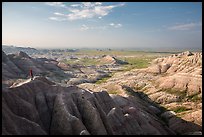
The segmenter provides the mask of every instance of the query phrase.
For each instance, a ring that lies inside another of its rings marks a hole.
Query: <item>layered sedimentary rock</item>
[[[106,90],[110,93],[115,94],[119,94],[122,96],[127,96],[128,92],[126,89],[122,88],[123,85],[128,86],[135,92],[139,92],[147,94],[150,99],[160,104],[166,108],[166,109],[175,111],[178,116],[186,120],[197,124],[202,126],[202,53],[194,52],[192,53],[188,51],[178,54],[174,54],[170,56],[155,59],[152,63],[148,68],[140,69],[134,69],[127,72],[117,72],[109,79],[104,83],[100,84],[91,84],[87,83],[79,85],[82,89],[83,88],[89,89],[95,91]]]
[[[32,69],[35,76],[36,75],[45,75],[49,76],[58,75],[58,76],[63,75],[69,77],[69,75],[65,74],[63,70],[57,66],[56,61],[47,59],[45,58],[39,59],[41,58],[36,59],[29,57],[26,53],[22,52],[20,52],[16,54],[10,54],[6,55],[2,50],[2,72],[3,70],[2,76],[2,80],[8,80],[12,79],[25,78],[29,77],[29,70]]]
[[[171,135],[179,133],[168,127],[168,125],[161,120],[159,116],[163,111],[142,99],[138,96],[133,98],[127,98],[117,95],[109,95],[106,91],[97,92],[93,92],[82,89],[75,86],[65,87],[59,86],[43,77],[35,77],[33,81],[28,80],[28,81],[10,88],[4,88],[2,92],[2,134],[9,135],[31,135],[35,134],[38,135],[42,134],[59,135],[111,135],[113,134],[126,135],[134,134],[139,135],[167,135]],[[188,132],[193,132],[202,130],[200,126],[195,126]],[[185,130],[180,133],[185,133]]]
[[[165,73],[166,75],[157,80],[156,83],[158,83],[160,88],[169,88],[178,89],[182,91],[186,90],[188,95],[191,96],[196,94],[200,94],[202,91],[202,53],[192,53],[188,51],[179,54],[175,54],[171,56],[162,58],[155,59],[152,66],[150,66],[147,70],[154,73],[160,74]]]

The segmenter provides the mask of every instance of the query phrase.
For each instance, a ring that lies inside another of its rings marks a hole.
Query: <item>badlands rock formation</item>
[[[2,50],[7,54],[13,54],[21,51],[25,52],[29,55],[38,54],[40,53],[40,51],[34,48],[26,47],[18,47],[6,45],[2,45]]]
[[[118,95],[109,95],[106,91],[97,92],[93,92],[79,88],[75,86],[63,87],[59,86],[43,77],[36,77],[31,81],[29,80],[23,83],[17,85],[11,88],[4,88],[2,92],[2,134],[5,135],[68,135],[113,135],[117,134],[122,135],[163,135],[186,134],[193,134],[198,133],[200,135],[201,127],[192,123],[187,122],[171,114],[164,111],[152,103],[140,98],[140,96],[130,97],[126,98]],[[170,126],[160,119],[160,115],[163,115],[164,119],[167,117],[171,117],[171,122],[175,124]],[[177,123],[180,123],[179,128]]]
[[[151,66],[147,68],[141,69],[134,69],[130,71],[126,72],[120,72],[116,73],[109,79],[104,83],[100,84],[93,84],[87,83],[79,85],[82,88],[89,89],[95,91],[105,90],[109,93],[115,94],[119,94],[122,96],[127,96],[128,92],[127,90],[123,88],[124,85],[129,87],[135,92],[139,92],[147,94],[150,99],[160,104],[169,110],[176,112],[176,115],[186,120],[197,124],[202,126],[202,53],[192,53],[188,51],[182,53],[173,55],[168,57],[158,58],[153,61]],[[173,124],[170,120],[168,124]]]
[[[177,89],[183,91],[187,91],[187,95],[190,96],[197,94],[200,94],[202,91],[202,53],[192,53],[188,51],[182,53],[173,55],[166,58],[159,58],[154,60],[152,66],[148,68],[148,71],[159,74],[165,73],[167,76],[162,77],[155,82],[159,84],[159,87],[164,88],[170,88]]]
[[[20,52],[16,54],[10,54],[6,55],[2,50],[2,66],[3,74],[2,78],[3,80],[7,79],[18,78],[24,78],[29,76],[29,70],[32,69],[35,76],[36,75],[41,75],[46,73],[52,75],[56,74],[61,75],[66,75],[56,64],[58,63],[54,60],[50,60],[45,58],[40,59],[34,59],[30,57],[25,53],[24,52]]]
[[[100,63],[101,62],[104,64],[128,64],[128,62],[123,61],[109,55],[105,55],[101,58],[103,59],[100,59]]]
[[[34,59],[23,53],[7,55],[2,51],[2,85],[6,80],[15,79],[20,80],[15,83],[4,83],[12,86],[3,86],[2,93],[2,134],[7,135],[41,135],[60,135],[113,135],[163,135],[186,134],[202,134],[202,53],[197,53],[185,52],[180,54],[176,54],[169,57],[160,58],[153,61],[152,65],[148,68],[142,69],[136,69],[126,72],[118,72],[105,83],[99,84],[92,84],[88,83],[82,84],[78,83],[77,77],[91,80],[99,79],[96,75],[92,76],[92,70],[88,68],[71,68],[71,66],[52,60],[44,58]],[[40,76],[36,76],[33,81],[26,79],[28,71],[31,66],[35,73],[51,72],[50,77],[55,77],[59,74],[73,77],[69,84],[74,86],[63,87],[47,78]],[[97,71],[92,68],[95,73],[99,73],[105,77],[106,73]],[[73,85],[80,84],[76,86]]]
[[[41,76],[46,76],[50,79],[60,84],[76,85],[79,84],[86,82],[95,82],[100,79],[104,77],[108,76],[108,73],[101,71],[96,70],[96,68],[86,68],[83,66],[72,66],[52,59],[42,58],[32,58],[25,53],[20,51],[16,54],[10,54],[6,55],[2,50],[2,80],[3,86],[11,86],[15,81],[15,84],[21,81],[20,79],[24,79],[29,77],[29,70],[32,69],[34,74],[34,75]]]

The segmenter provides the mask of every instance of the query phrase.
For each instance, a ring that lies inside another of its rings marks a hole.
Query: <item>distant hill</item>
[[[41,51],[36,50],[38,49],[27,47],[18,47],[14,46],[2,45],[2,50],[7,54],[15,54],[21,51],[27,53],[29,55],[31,55],[39,53]]]
[[[108,64],[128,64],[128,62],[123,61],[109,55],[104,55],[100,61],[100,62]]]

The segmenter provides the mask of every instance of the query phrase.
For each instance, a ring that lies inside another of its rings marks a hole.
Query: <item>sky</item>
[[[43,48],[104,48],[137,49],[164,50],[185,49],[202,49],[202,2],[4,2],[2,6],[2,45],[11,45],[24,47]]]

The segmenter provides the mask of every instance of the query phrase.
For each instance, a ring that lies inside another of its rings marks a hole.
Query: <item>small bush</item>
[[[189,110],[191,110],[185,107],[181,106],[179,107],[178,107],[172,110],[176,113],[178,113],[183,112]]]

